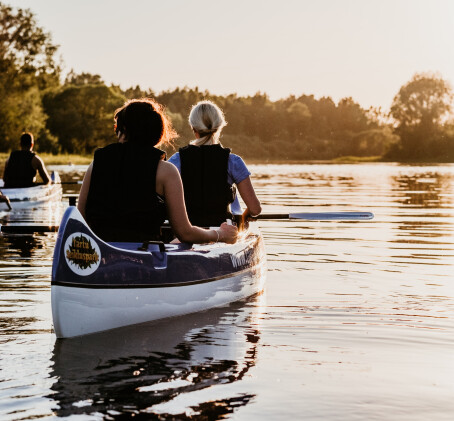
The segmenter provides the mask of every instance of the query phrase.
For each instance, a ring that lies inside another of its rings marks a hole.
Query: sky
[[[29,8],[35,13],[38,24],[51,34],[54,43],[58,44],[64,70],[97,74],[108,84],[120,85],[124,89],[136,85],[157,92],[187,86],[220,95],[236,94],[243,96],[266,93],[272,101],[294,95],[330,96],[335,102],[350,96],[366,109],[372,106],[388,110],[395,95],[416,73],[435,72],[454,85],[454,0],[160,0],[79,0],[75,1],[49,0],[1,0],[14,7]]]

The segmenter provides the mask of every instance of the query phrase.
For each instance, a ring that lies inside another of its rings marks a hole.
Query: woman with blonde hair
[[[242,221],[253,219],[261,212],[261,205],[256,195],[250,179],[250,173],[241,157],[231,153],[230,149],[224,147],[220,144],[219,139],[222,129],[227,125],[223,112],[217,105],[210,101],[204,100],[193,106],[189,116],[189,123],[196,138],[187,146],[182,148],[168,160],[180,170],[183,183],[186,207],[191,223],[202,226],[218,226],[224,221],[232,218],[232,214],[243,215]],[[235,184],[247,208],[242,213],[234,186]]]
[[[137,242],[161,239],[160,228],[167,217],[179,241],[193,243],[223,242],[234,243],[237,237],[237,228],[223,223],[217,230],[200,228],[190,223],[185,208],[182,183],[179,173],[173,165],[165,161],[165,153],[156,147],[167,142],[176,135],[160,104],[148,98],[128,101],[115,112],[115,131],[119,141],[95,151],[94,158],[85,175],[79,196],[78,209],[96,234],[105,241],[122,242]]]

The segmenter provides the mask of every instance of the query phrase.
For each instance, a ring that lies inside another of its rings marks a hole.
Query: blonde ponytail
[[[189,123],[193,129],[199,134],[200,138],[194,140],[189,143],[196,146],[216,144],[219,143],[219,138],[222,130],[227,123],[221,109],[214,103],[208,100],[204,100],[199,102],[192,107],[189,117]]]

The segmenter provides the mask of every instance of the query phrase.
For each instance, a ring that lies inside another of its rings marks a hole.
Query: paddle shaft
[[[261,214],[257,216],[257,219],[262,220],[273,219],[277,220],[288,219],[319,220],[368,220],[373,219],[374,215],[369,212],[316,212],[314,213],[300,213],[278,214]]]
[[[47,184],[45,183],[35,183],[34,186],[43,185],[81,185],[82,183],[82,181],[62,181],[58,182],[55,183],[53,182]]]

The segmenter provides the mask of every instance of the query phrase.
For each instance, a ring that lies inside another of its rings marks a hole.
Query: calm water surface
[[[315,211],[373,211],[376,219],[362,222],[259,221],[266,243],[269,269],[265,293],[244,302],[180,318],[73,339],[57,341],[53,332],[50,301],[50,276],[55,234],[0,235],[0,419],[7,420],[71,417],[75,419],[209,419],[436,420],[454,420],[454,165],[406,166],[387,164],[365,164],[357,165],[293,165],[251,166],[255,185],[266,212]],[[2,222],[14,221],[59,222],[65,203],[55,207],[0,214]],[[81,179],[85,167],[56,167],[64,180]]]

